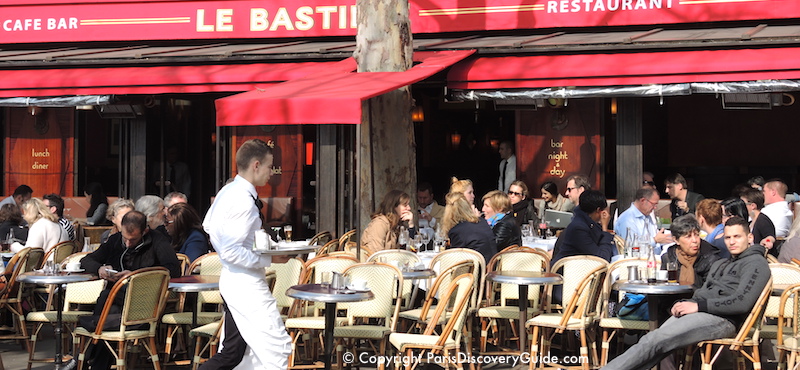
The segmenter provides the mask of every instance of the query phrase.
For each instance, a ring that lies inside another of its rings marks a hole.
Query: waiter
[[[223,266],[220,278],[220,291],[225,303],[224,338],[221,351],[200,367],[204,370],[231,369],[286,369],[291,348],[291,340],[280,317],[275,298],[271,294],[265,278],[265,268],[271,265],[271,257],[255,253],[252,249],[256,232],[262,226],[257,205],[258,198],[255,186],[264,186],[270,178],[273,160],[271,148],[261,140],[255,139],[244,142],[235,155],[238,174],[233,181],[221,189],[205,218],[203,226],[220,258]]]

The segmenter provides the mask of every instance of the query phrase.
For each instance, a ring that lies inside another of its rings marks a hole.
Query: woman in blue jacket
[[[192,262],[200,256],[206,254],[210,250],[208,238],[202,228],[200,217],[191,205],[184,203],[176,203],[167,210],[166,223],[166,228],[172,239],[172,245],[176,252],[187,255]]]

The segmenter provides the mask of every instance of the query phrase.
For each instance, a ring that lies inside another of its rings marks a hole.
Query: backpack
[[[616,308],[616,316],[622,319],[631,320],[641,320],[645,321],[649,320],[648,305],[645,294],[625,293],[624,298],[619,303]]]

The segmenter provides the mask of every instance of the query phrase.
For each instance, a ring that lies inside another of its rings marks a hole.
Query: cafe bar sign
[[[131,40],[261,38],[339,36],[356,35],[356,0],[229,0],[225,1],[127,0],[74,1],[62,0],[5,0],[0,5],[0,43],[19,43]],[[413,33],[425,33],[576,27],[616,26],[792,18],[800,18],[800,1],[791,0],[452,0],[410,0],[410,15]]]

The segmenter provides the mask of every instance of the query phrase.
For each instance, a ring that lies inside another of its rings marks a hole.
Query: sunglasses
[[[510,191],[508,191],[508,195],[512,195],[521,197],[522,195],[523,197],[523,194],[518,192]]]
[[[642,180],[644,185],[655,186],[655,182],[653,181]]]

